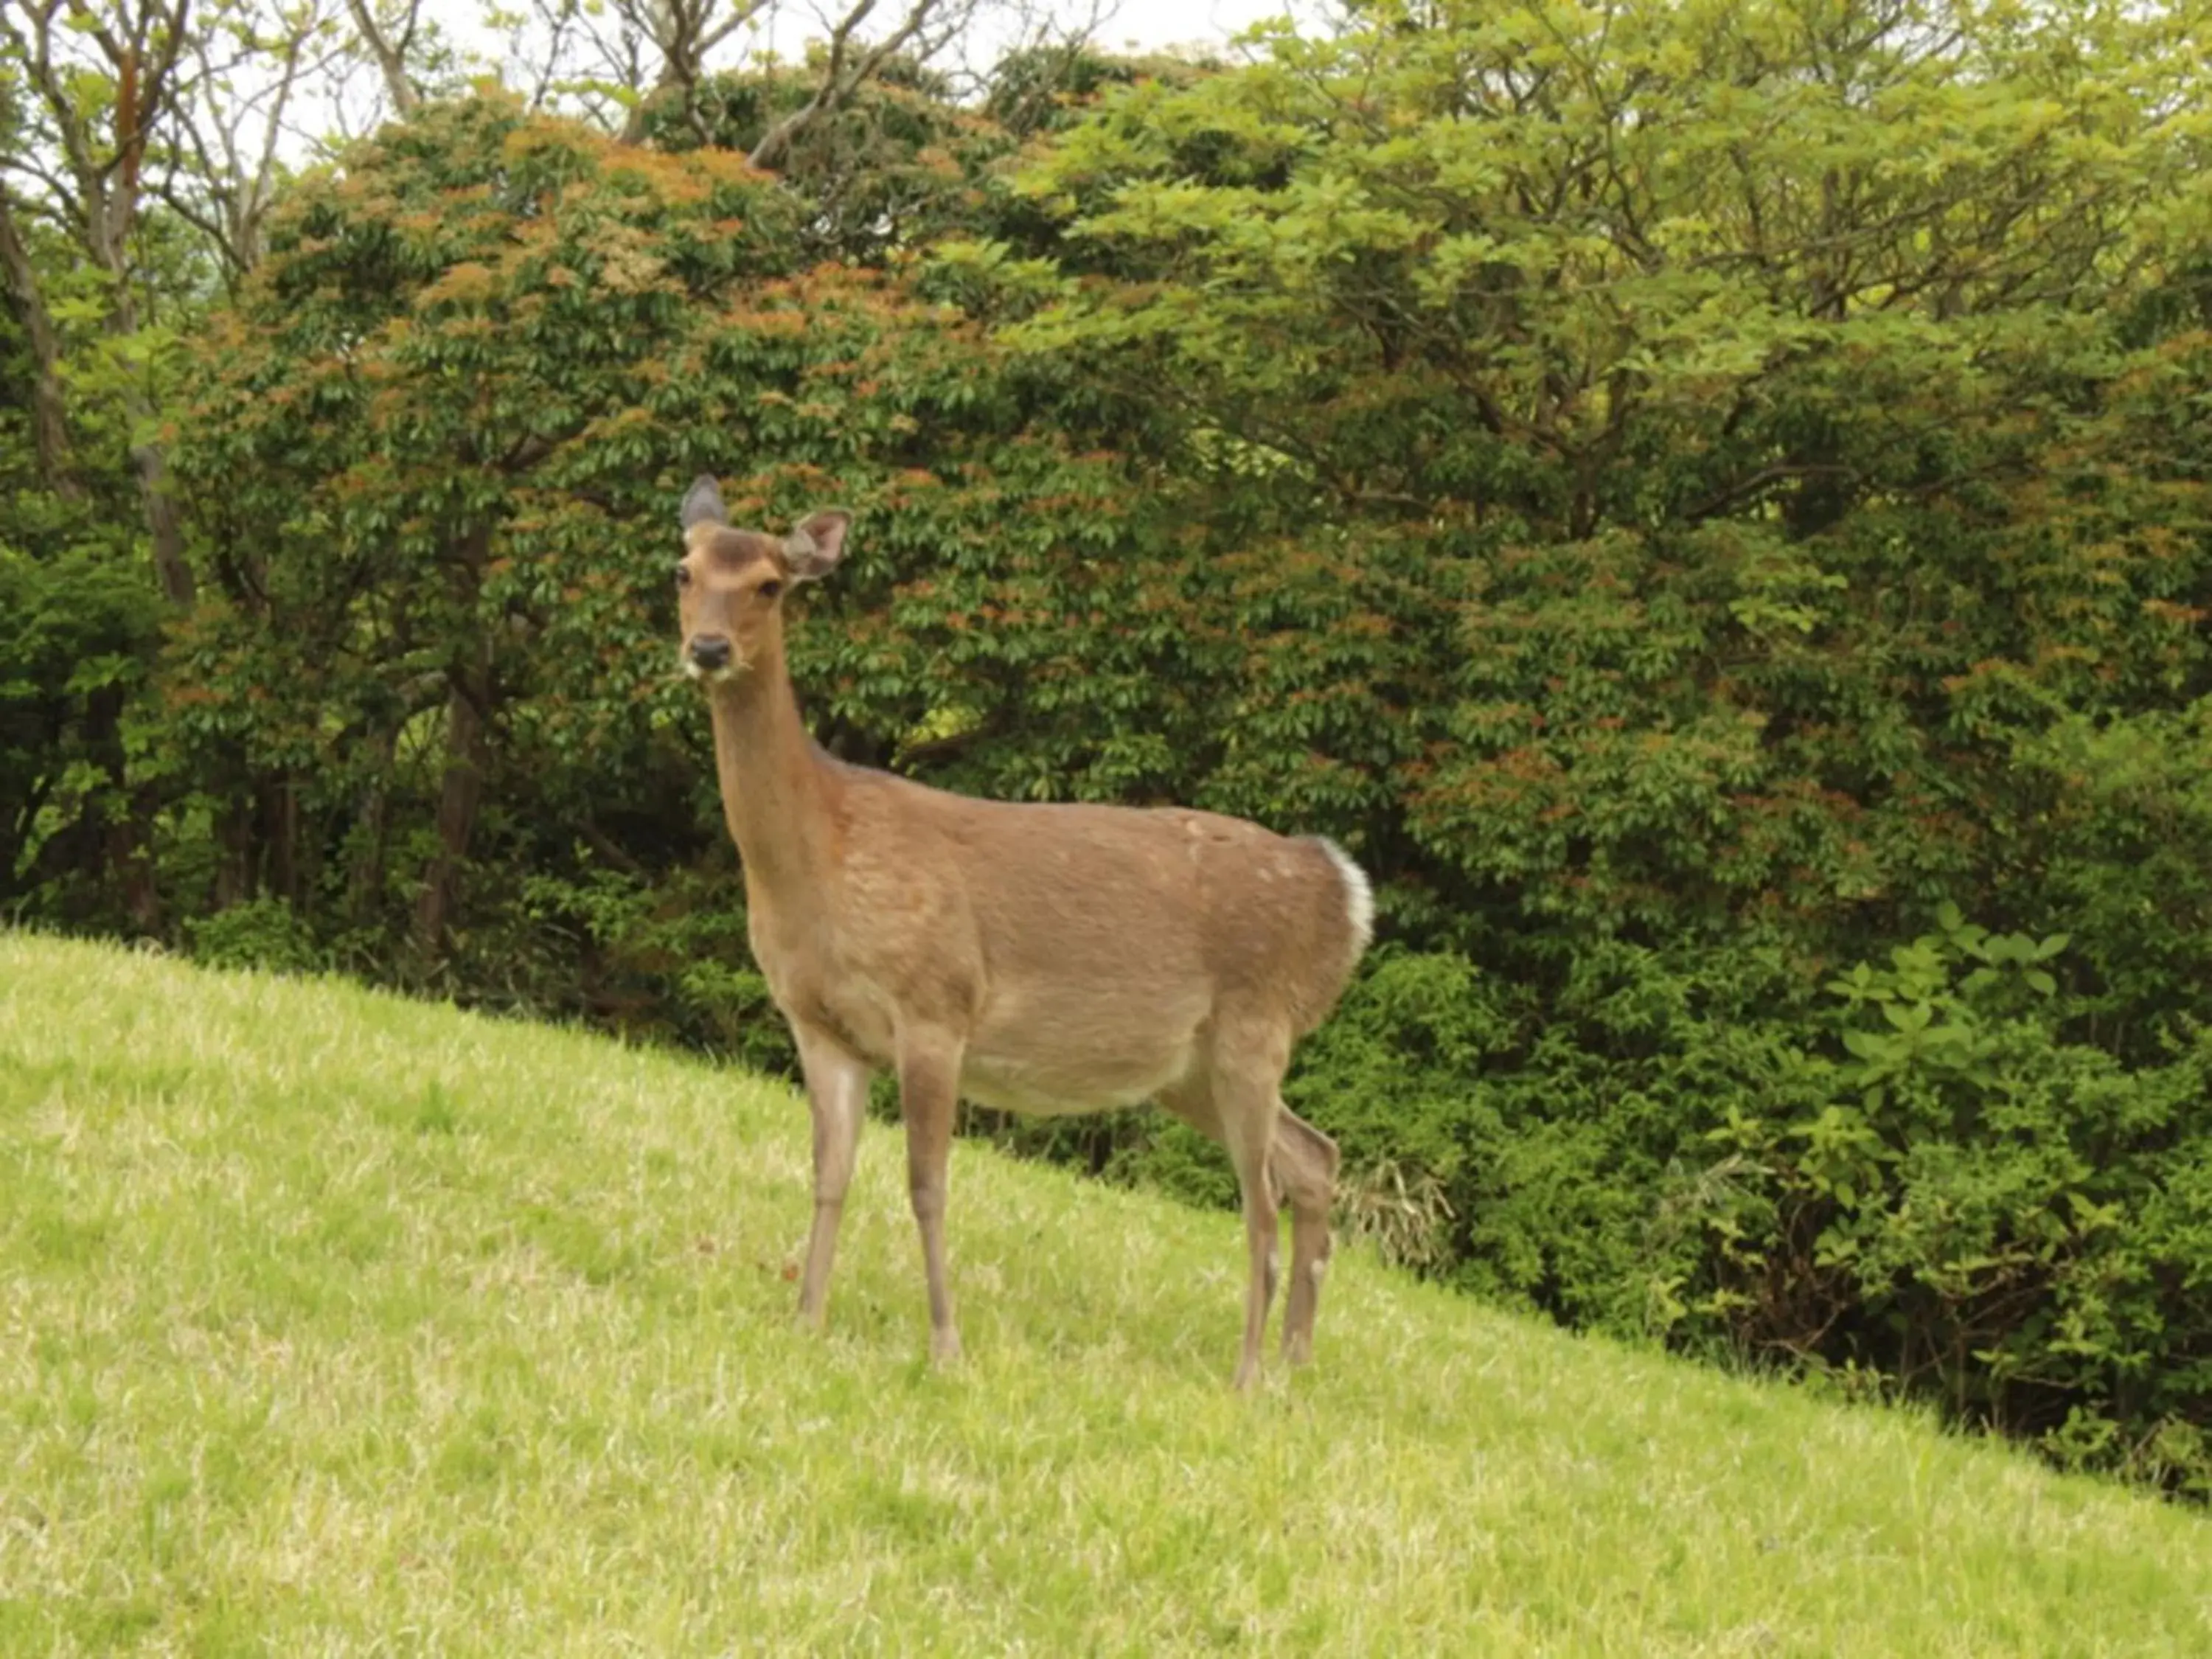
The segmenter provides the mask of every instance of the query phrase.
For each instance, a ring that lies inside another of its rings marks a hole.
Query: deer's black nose
[[[726,636],[708,635],[694,637],[690,645],[690,653],[694,662],[702,669],[712,671],[728,666],[732,653],[731,641]]]

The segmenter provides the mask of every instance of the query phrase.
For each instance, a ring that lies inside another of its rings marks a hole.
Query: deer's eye
[[[679,588],[688,586],[691,580],[691,574],[687,565],[680,562],[674,567],[674,581]]]
[[[782,590],[783,585],[781,580],[770,580],[761,583],[757,590],[760,597],[766,600],[773,600],[778,597]]]

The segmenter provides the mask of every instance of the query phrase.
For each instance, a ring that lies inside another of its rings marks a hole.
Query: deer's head
[[[714,479],[702,475],[686,494],[681,512],[686,552],[676,567],[681,636],[679,665],[687,675],[714,683],[744,672],[775,652],[781,639],[781,600],[792,586],[827,574],[842,557],[849,514],[833,509],[812,513],[783,538],[732,528]]]

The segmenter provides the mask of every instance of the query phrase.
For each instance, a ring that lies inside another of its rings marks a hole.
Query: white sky
[[[1108,52],[1186,46],[1219,46],[1255,21],[1287,14],[1316,17],[1329,0],[1097,0],[1111,15],[1094,36]],[[749,38],[753,50],[769,47],[787,59],[800,55],[807,40],[827,37],[832,18],[848,8],[851,0],[774,0],[757,31],[743,31],[714,54],[709,65],[724,68],[744,53]],[[423,15],[440,26],[452,42],[495,62],[503,56],[501,36],[483,24],[483,0],[427,0]],[[978,70],[987,68],[1018,27],[1012,6],[995,9],[987,3],[977,28],[951,55]],[[1036,10],[1064,17],[1081,16],[1091,9],[1091,0],[1029,0]],[[872,22],[888,27],[904,9],[896,0],[880,0]]]
[[[984,73],[1024,31],[1023,17],[1081,18],[1103,8],[1111,13],[1092,36],[1109,52],[1181,47],[1224,48],[1234,35],[1258,21],[1288,15],[1302,19],[1302,33],[1320,33],[1336,14],[1337,0],[983,0],[977,24],[939,61],[946,69]],[[278,153],[296,163],[331,139],[365,134],[386,113],[373,71],[358,64],[345,84],[303,88],[289,108]],[[486,15],[498,0],[424,0],[421,16],[463,55],[469,71],[498,70],[518,89],[527,89],[543,69],[542,55],[531,48],[538,31],[528,25],[520,37],[487,24]],[[756,24],[725,42],[708,58],[710,70],[731,69],[749,57],[770,50],[787,62],[801,57],[809,40],[826,38],[835,18],[850,8],[851,0],[772,0]],[[872,21],[887,27],[903,12],[902,0],[879,0]],[[589,73],[601,73],[587,55],[569,59]]]
[[[1100,44],[1111,51],[1131,46],[1149,49],[1189,44],[1218,45],[1256,21],[1292,12],[1304,13],[1315,9],[1311,0],[1103,0],[1113,15],[1097,33]],[[817,13],[842,11],[845,7],[836,0],[786,0],[777,9],[775,32],[779,47],[789,50],[786,43],[828,33],[828,22],[814,21]],[[1082,0],[1048,0],[1048,9],[1060,15],[1077,15],[1088,9]],[[882,0],[877,21],[895,18],[900,9],[894,0]]]
[[[1219,48],[1254,23],[1289,15],[1311,21],[1329,12],[1329,0],[1100,0],[1113,14],[1095,31],[1094,39],[1105,52],[1140,51],[1184,46]],[[987,69],[1002,48],[994,35],[988,9],[975,36],[954,54],[978,70]],[[826,35],[827,27],[817,24],[786,35],[793,24],[810,16],[807,0],[797,0],[793,10],[780,20],[779,45],[790,39]],[[1086,0],[1043,0],[1047,8],[1058,16],[1079,15],[1088,9]]]
[[[1115,15],[1100,31],[1101,44],[1111,48],[1130,42],[1149,48],[1195,42],[1212,43],[1224,40],[1253,23],[1293,9],[1285,0],[1121,0]]]

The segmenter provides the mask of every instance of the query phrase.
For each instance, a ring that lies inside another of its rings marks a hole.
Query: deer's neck
[[[780,911],[811,907],[836,854],[836,837],[830,809],[830,780],[803,725],[779,643],[749,670],[714,687],[710,702],[717,770],[726,819],[744,864],[750,899],[764,892]]]

